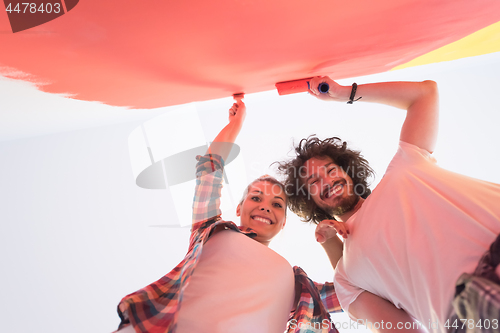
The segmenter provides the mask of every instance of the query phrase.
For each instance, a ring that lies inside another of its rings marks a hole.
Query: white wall
[[[117,324],[116,306],[120,298],[162,276],[168,267],[173,267],[186,251],[175,239],[188,237],[188,229],[161,230],[147,226],[168,224],[170,198],[167,191],[144,190],[135,185],[130,166],[127,141],[128,134],[138,124],[134,123],[55,134],[29,139],[0,143],[0,211],[1,295],[2,332],[104,332],[113,330]],[[143,265],[149,267],[146,274],[140,274]],[[162,252],[170,255],[158,256]]]

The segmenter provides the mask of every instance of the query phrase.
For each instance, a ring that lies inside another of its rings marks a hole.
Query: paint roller
[[[275,85],[278,91],[278,95],[284,95],[303,92],[307,92],[309,89],[309,81],[313,78],[306,78],[304,79],[295,80],[289,81],[279,82]],[[318,89],[320,93],[326,93],[329,91],[329,87],[328,83],[323,82],[318,85]]]
[[[237,102],[241,101],[244,97],[244,93],[237,93],[233,94],[233,97],[236,102]]]

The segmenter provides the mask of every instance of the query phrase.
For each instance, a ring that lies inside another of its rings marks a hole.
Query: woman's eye
[[[279,203],[275,203],[275,205],[274,203],[275,207],[282,208],[283,206]]]
[[[256,201],[260,201],[260,198],[256,196],[252,197],[251,196],[251,200]]]

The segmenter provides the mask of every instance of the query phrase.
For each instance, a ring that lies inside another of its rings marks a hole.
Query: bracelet
[[[351,95],[350,93],[349,102],[348,100],[347,104],[354,104],[352,103],[359,100],[363,97],[360,97],[355,100],[354,99],[354,98],[356,94],[357,89],[357,85],[358,84],[354,83],[352,85]]]

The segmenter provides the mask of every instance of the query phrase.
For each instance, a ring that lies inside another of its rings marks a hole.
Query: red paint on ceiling
[[[187,1],[161,0],[84,0],[68,13],[50,22],[23,32],[13,34],[10,29],[6,13],[0,13],[0,67],[15,69],[31,74],[35,81],[47,83],[39,88],[46,92],[72,94],[74,98],[136,108],[154,108],[230,96],[236,92],[250,93],[274,89],[275,82],[327,74],[338,79],[382,72],[468,35],[500,20],[500,0],[382,0],[378,1],[356,0],[347,1],[329,0],[306,1],[302,0],[275,1],[263,0],[207,0]]]

